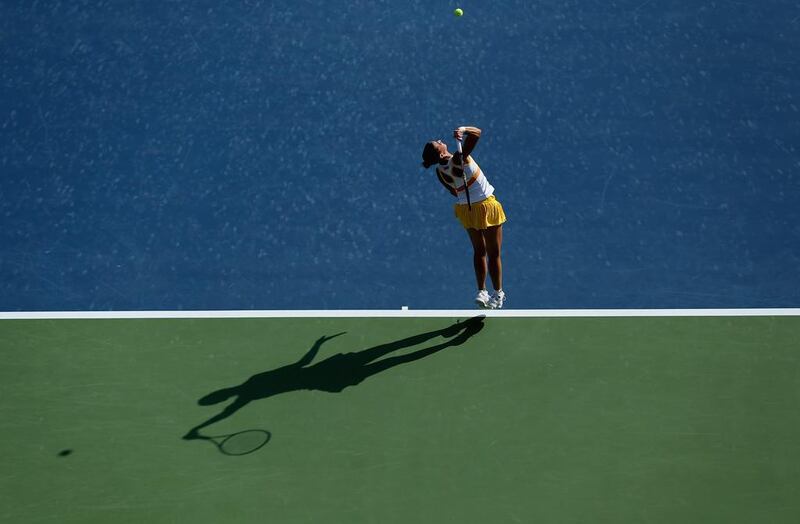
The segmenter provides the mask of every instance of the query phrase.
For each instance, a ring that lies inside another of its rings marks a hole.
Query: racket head
[[[253,453],[268,443],[271,438],[271,433],[264,430],[252,429],[254,430],[246,430],[231,434],[219,437],[214,437],[216,443],[219,449],[223,454],[233,456],[239,456]],[[222,440],[217,441],[220,437]]]

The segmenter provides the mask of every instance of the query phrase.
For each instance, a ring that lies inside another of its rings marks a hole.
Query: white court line
[[[800,316],[800,308],[767,308],[743,309],[548,309],[458,310],[418,310],[408,309],[386,310],[231,310],[209,311],[74,311],[40,312],[0,312],[0,320],[59,319],[203,319],[242,318],[396,318],[436,317],[449,318],[471,317],[484,314],[488,317],[558,318],[629,317],[750,317],[773,316]]]

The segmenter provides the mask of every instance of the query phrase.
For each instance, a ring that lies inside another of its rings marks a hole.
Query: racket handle
[[[464,165],[465,161],[463,157],[462,145],[462,141],[461,140],[457,140],[456,146],[458,152],[461,159],[462,166]]]
[[[465,164],[465,160],[463,157],[462,146],[462,142],[459,140],[457,140],[457,150],[461,156],[462,170],[462,179],[464,183],[464,189],[468,207],[471,211],[471,205],[469,193],[469,189],[464,169]]]

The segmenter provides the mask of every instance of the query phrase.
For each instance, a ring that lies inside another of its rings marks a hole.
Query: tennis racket
[[[462,178],[464,185],[464,189],[468,206],[467,208],[471,210],[471,205],[470,201],[469,190],[465,173],[465,167],[466,161],[463,156],[462,147],[462,141],[457,139],[457,149],[460,155],[461,159],[462,174]]]

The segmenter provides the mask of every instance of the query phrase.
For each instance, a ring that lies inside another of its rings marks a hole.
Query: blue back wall
[[[0,2],[0,309],[5,310],[413,308],[470,308],[474,285],[470,244],[452,214],[452,199],[419,164],[424,141],[450,137],[454,126],[475,124],[485,132],[474,154],[506,209],[504,260],[508,308],[751,307],[800,307],[800,61],[800,7],[795,1],[733,2],[610,0],[463,0],[464,17],[453,17],[454,2],[422,0],[276,1],[64,1]]]

